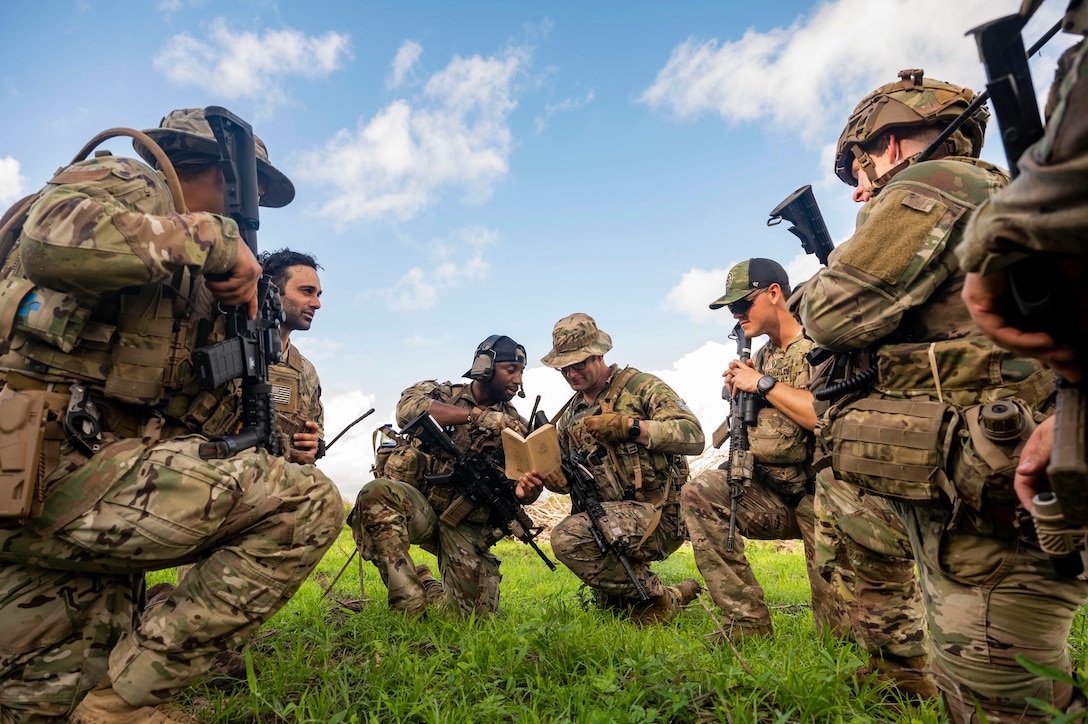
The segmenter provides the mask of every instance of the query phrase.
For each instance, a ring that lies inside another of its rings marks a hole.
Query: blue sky
[[[349,497],[370,478],[371,430],[392,418],[399,392],[421,379],[458,380],[478,343],[491,334],[509,334],[529,349],[524,413],[540,393],[542,409],[554,414],[570,393],[559,374],[541,365],[555,320],[577,311],[590,313],[615,341],[607,360],[659,373],[689,402],[709,434],[725,414],[720,374],[735,353],[730,314],[706,307],[720,293],[729,266],[752,255],[778,259],[796,284],[818,268],[784,226],[766,227],[767,212],[800,185],[812,184],[834,240],[848,238],[857,209],[830,169],[834,146],[851,109],[867,92],[913,66],[932,76],[982,90],[986,77],[967,29],[1019,9],[1019,0],[894,0],[618,2],[353,2],[42,0],[6,4],[0,38],[0,205],[35,190],[97,133],[111,127],[151,128],[172,108],[223,105],[249,121],[267,144],[272,162],[294,180],[297,200],[283,209],[262,210],[259,244],[266,249],[288,246],[315,254],[322,265],[323,304],[310,331],[292,337],[322,375],[329,438],[371,406],[377,412],[340,440],[321,465]],[[1058,53],[1074,39],[1059,35],[1032,63],[1037,91],[1046,92]],[[1064,3],[1050,2],[1027,27],[1028,44],[1056,20]],[[992,128],[983,157],[1003,165],[1003,153]],[[126,141],[105,144],[117,154],[133,155]]]

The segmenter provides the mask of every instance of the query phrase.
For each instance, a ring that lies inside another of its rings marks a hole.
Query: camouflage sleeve
[[[806,334],[818,345],[837,352],[865,348],[897,329],[905,312],[925,301],[955,270],[955,259],[945,252],[962,209],[949,210],[953,201],[919,184],[900,182],[897,177],[859,214],[858,226],[854,235],[840,246],[828,267],[821,270],[805,284],[798,310]]]
[[[964,239],[957,251],[964,270],[985,274],[997,271],[1024,258],[1032,251],[1079,254],[1088,252],[1084,230],[1088,225],[1088,206],[1085,202],[1084,190],[1088,183],[1088,115],[1083,110],[1088,107],[1088,43],[1081,41],[1074,49],[1073,61],[1061,82],[1056,104],[1047,125],[1044,137],[1024,153],[1018,165],[1020,173],[1008,187],[983,204],[971,218]]]
[[[402,428],[408,423],[420,415],[429,411],[432,402],[440,397],[442,388],[436,380],[425,380],[403,391],[396,409],[396,417],[398,426]]]
[[[135,159],[104,157],[73,164],[54,177],[31,209],[21,237],[21,256],[26,276],[42,286],[87,297],[167,279],[176,270],[185,267],[208,273],[226,273],[234,264],[240,237],[234,220],[208,213],[176,213],[168,190],[159,175]]]
[[[697,455],[703,452],[705,445],[705,437],[698,419],[682,399],[663,380],[649,373],[640,373],[631,380],[617,400],[616,409],[644,420],[648,438],[647,448],[658,452],[688,455]],[[634,398],[627,402],[626,397]]]

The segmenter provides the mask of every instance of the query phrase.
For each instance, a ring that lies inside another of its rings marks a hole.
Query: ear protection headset
[[[524,347],[505,335],[491,335],[477,347],[471,368],[463,375],[467,378],[484,382],[490,381],[493,377],[496,362],[526,362],[527,355]],[[507,340],[514,348],[512,352],[506,350],[496,351],[495,347],[501,340]]]

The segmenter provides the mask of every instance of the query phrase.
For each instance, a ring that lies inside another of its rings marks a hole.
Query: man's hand
[[[985,275],[974,273],[967,274],[961,295],[972,317],[986,335],[1001,347],[1019,355],[1037,358],[1045,363],[1070,382],[1079,382],[1081,378],[1081,369],[1074,361],[1075,355],[1072,347],[1058,343],[1052,335],[1039,331],[1026,331],[1015,326],[1012,320],[1017,316],[1006,272],[1001,271]],[[1064,280],[1055,279],[1055,284],[1065,284]]]
[[[316,455],[319,448],[319,427],[317,423],[312,421],[307,421],[304,423],[305,431],[296,433],[292,436],[291,444],[293,448],[299,451]]]
[[[516,430],[518,428],[518,424],[508,416],[503,413],[496,410],[488,410],[482,412],[476,419],[476,425],[497,436],[501,434],[502,430],[506,428],[512,428]]]
[[[1038,493],[1050,490],[1049,480],[1046,475],[1046,469],[1050,460],[1053,443],[1053,431],[1055,419],[1052,415],[1037,426],[1025,444],[1014,478],[1014,489],[1022,505],[1030,512],[1033,507],[1032,499]]]
[[[612,412],[597,415],[586,417],[583,422],[590,433],[597,440],[603,443],[625,441],[627,437],[628,423],[628,415],[622,415]]]
[[[247,245],[239,240],[236,260],[234,266],[229,270],[227,279],[217,280],[204,279],[204,283],[217,301],[228,306],[236,306],[243,305],[248,307],[248,319],[255,319],[258,310],[257,285],[263,269]]]
[[[535,501],[543,490],[544,486],[544,480],[536,470],[523,474],[516,482],[515,491],[515,496],[519,502],[528,503]]]
[[[723,375],[726,384],[730,390],[731,394],[735,395],[738,389],[745,392],[756,393],[758,380],[762,377],[763,373],[756,371],[752,360],[742,361],[734,358],[730,363],[727,371]]]

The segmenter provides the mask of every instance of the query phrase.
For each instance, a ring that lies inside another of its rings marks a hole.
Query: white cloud
[[[491,268],[484,256],[484,250],[498,239],[497,233],[488,229],[473,226],[460,229],[454,239],[437,240],[431,244],[426,255],[435,262],[427,269],[417,266],[409,270],[391,287],[369,290],[359,296],[357,303],[362,304],[376,302],[391,309],[404,310],[423,310],[432,308],[444,291],[486,279]]]
[[[231,29],[223,18],[214,18],[207,27],[206,38],[196,38],[186,32],[169,39],[164,48],[153,60],[153,67],[176,85],[197,87],[208,93],[229,99],[246,98],[259,100],[267,111],[287,101],[286,80],[292,77],[314,79],[326,77],[341,67],[351,56],[349,35],[330,31],[320,36],[310,36],[295,30],[270,30],[261,34]]]
[[[748,29],[739,40],[689,38],[677,46],[651,86],[638,99],[687,121],[712,113],[733,124],[769,120],[781,131],[799,133],[808,142],[836,134],[850,111],[863,96],[881,84],[894,81],[902,68],[923,67],[925,75],[982,90],[986,81],[974,39],[964,34],[985,21],[1017,11],[1016,3],[1008,1],[1003,11],[991,0],[918,0],[908,3],[871,2],[867,0],[831,0],[787,28],[775,28],[763,33]],[[1041,9],[1025,33],[1029,43],[1054,21],[1061,9]],[[1053,73],[1053,62],[1042,61],[1043,75]],[[1056,58],[1057,47],[1050,49]]]
[[[392,89],[398,88],[404,82],[408,75],[416,64],[422,53],[422,47],[417,41],[405,41],[398,50],[391,65],[390,73],[386,80],[386,87]]]
[[[341,130],[322,148],[305,154],[295,166],[295,176],[308,181],[334,187],[331,197],[318,212],[342,228],[354,221],[390,218],[411,219],[446,189],[458,191],[469,204],[487,201],[497,183],[508,175],[508,158],[514,146],[507,119],[516,105],[516,82],[528,66],[529,54],[525,48],[511,48],[495,56],[454,57],[445,68],[427,79],[417,99],[397,99],[368,119],[360,118],[355,131]]]
[[[326,360],[335,358],[343,345],[340,341],[331,338],[318,336],[308,332],[297,332],[291,335],[291,344],[297,347],[303,355],[312,361]],[[317,317],[320,319],[320,309]]]
[[[21,167],[19,161],[12,157],[0,157],[0,205],[7,206],[22,198],[26,193],[27,179],[20,174]]]
[[[693,268],[682,275],[680,281],[666,295],[664,307],[685,315],[694,321],[713,321],[733,323],[730,315],[719,310],[710,310],[709,304],[724,293],[725,281],[730,267],[706,270]]]
[[[372,432],[385,423],[393,421],[393,410],[378,410],[345,432],[345,428],[375,404],[375,395],[356,388],[324,390],[322,400],[325,410],[325,438],[328,445],[341,433],[345,433],[329,449],[326,456],[318,461],[318,465],[337,485],[345,497],[353,499],[358,490],[373,477],[369,472],[374,460],[372,442]]]
[[[736,324],[733,316],[725,308],[710,310],[709,304],[724,293],[727,274],[732,265],[743,260],[739,259],[722,268],[708,269],[693,268],[683,274],[679,282],[667,293],[662,307],[685,316],[696,322],[712,322],[731,328]],[[792,259],[786,262],[780,261],[793,287],[810,278],[821,266],[814,255],[800,253]]]
[[[595,97],[594,91],[590,90],[581,98],[568,98],[557,104],[546,104],[543,114],[534,118],[534,127],[537,132],[541,132],[545,130],[551,118],[558,113],[576,110],[585,106],[592,102]]]

